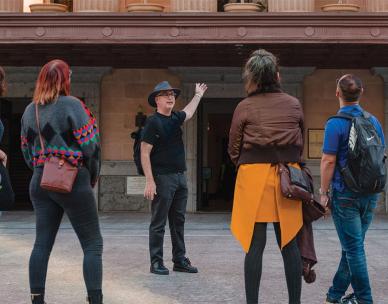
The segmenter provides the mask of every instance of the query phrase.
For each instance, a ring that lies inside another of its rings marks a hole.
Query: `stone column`
[[[366,5],[367,11],[374,12],[388,12],[388,2],[385,0],[366,0]]]
[[[73,3],[73,11],[76,12],[119,12],[120,2],[120,0],[74,0]]]
[[[386,137],[386,141],[387,143],[388,125],[388,67],[376,67],[371,69],[372,73],[373,74],[379,76],[383,79],[384,83],[384,123],[383,127],[384,133]],[[387,212],[388,214],[388,195],[386,195],[387,191],[386,189],[385,194],[385,212]]]
[[[171,0],[171,11],[176,12],[217,12],[217,0]]]
[[[0,12],[23,12],[23,0],[0,0]]]
[[[303,97],[304,81],[305,77],[311,74],[315,71],[315,67],[281,67],[280,73],[281,77],[281,84],[284,91],[293,96],[299,99],[303,106],[304,95]]]
[[[100,125],[100,118],[101,114],[100,110],[101,106],[101,84],[103,77],[111,71],[111,67],[75,67],[71,69],[73,73],[72,76],[71,94],[82,99],[86,104],[98,121],[98,125]],[[97,184],[94,189],[97,205],[99,207],[99,184]]]
[[[280,73],[281,75],[281,82],[283,90],[289,94],[297,98],[301,103],[303,107],[304,101],[304,79],[315,71],[315,67],[281,67]],[[320,184],[320,160],[305,160],[312,173],[314,178],[314,188],[319,190]],[[306,137],[307,135],[305,131],[305,146],[304,148],[306,152],[308,143]]]
[[[213,68],[205,67],[175,67],[169,69],[181,77],[181,84],[182,92],[181,97],[186,103],[190,102],[194,94],[195,87],[195,83],[200,82],[204,82],[208,84],[209,88],[205,95],[205,98],[237,98],[241,99],[245,96],[244,89],[241,79],[241,68],[217,67]],[[198,127],[197,120],[197,114],[192,119],[185,124],[184,131],[184,140],[186,153],[187,171],[187,175],[189,191],[189,195],[187,211],[192,212],[197,212],[197,168],[198,164],[197,153],[197,131]]]
[[[315,5],[314,0],[268,0],[268,11],[271,12],[313,12],[315,8]]]
[[[111,68],[109,67],[74,67],[72,70],[72,76],[71,95],[78,97],[84,100],[99,122],[100,116],[100,112],[101,94],[100,89],[103,76],[110,72]],[[41,67],[5,67],[5,70],[8,84],[7,97],[32,97],[35,87],[35,83]],[[96,199],[98,205],[98,186],[94,188]]]

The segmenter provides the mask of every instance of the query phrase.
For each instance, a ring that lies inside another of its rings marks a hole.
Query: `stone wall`
[[[380,77],[372,75],[369,70],[317,70],[311,75],[306,77],[304,85],[304,101],[305,123],[306,129],[323,128],[328,117],[335,115],[339,107],[338,100],[335,95],[336,89],[336,79],[345,74],[346,73],[351,73],[360,77],[364,84],[365,90],[361,100],[361,105],[368,111],[374,114],[384,126],[384,91],[383,82]]]

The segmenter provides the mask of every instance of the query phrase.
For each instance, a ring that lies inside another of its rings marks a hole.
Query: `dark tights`
[[[260,282],[262,271],[262,259],[264,250],[266,243],[266,237],[267,223],[256,223],[249,252],[246,254],[244,266],[245,280],[245,284],[247,304],[257,304],[259,292]],[[286,245],[281,252],[283,258],[289,297],[289,304],[300,304],[302,277],[302,265],[300,253],[297,244],[296,237],[291,242]],[[280,224],[275,222],[274,226],[277,242],[280,248],[281,241]]]

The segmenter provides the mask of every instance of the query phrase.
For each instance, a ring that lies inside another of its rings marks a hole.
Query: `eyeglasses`
[[[173,97],[171,96],[175,97],[177,96],[175,92],[173,91],[164,91],[160,92],[157,96],[157,97],[160,96]]]

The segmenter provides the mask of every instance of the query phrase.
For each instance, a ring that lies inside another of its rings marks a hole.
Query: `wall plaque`
[[[146,182],[146,178],[143,176],[128,176],[127,179],[127,189],[126,194],[129,195],[143,195]]]
[[[308,158],[311,159],[320,159],[322,156],[322,150],[324,135],[324,129],[308,129]]]

